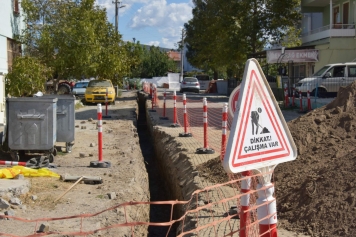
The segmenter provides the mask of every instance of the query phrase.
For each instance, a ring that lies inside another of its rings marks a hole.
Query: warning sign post
[[[235,173],[248,171],[252,170],[260,174],[258,187],[257,212],[260,228],[260,237],[278,236],[276,226],[277,221],[276,208],[276,202],[273,196],[274,188],[271,179],[274,168],[278,164],[296,159],[297,154],[297,150],[290,132],[270,87],[260,66],[256,59],[249,59],[246,64],[243,79],[239,89],[238,99],[232,99],[228,108],[236,108],[233,116],[233,120],[223,162],[224,169],[229,173]],[[249,234],[244,230],[242,235],[240,230],[240,236],[246,236]]]

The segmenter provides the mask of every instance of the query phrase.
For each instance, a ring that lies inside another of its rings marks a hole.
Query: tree
[[[25,20],[28,26],[24,31],[21,38],[26,47],[26,53],[38,58],[44,64],[54,69],[59,78],[66,78],[70,77],[79,78],[92,76],[117,80],[128,73],[129,69],[127,53],[124,46],[125,44],[121,39],[121,35],[117,34],[112,24],[107,21],[106,10],[95,5],[95,0],[83,0],[79,1],[69,0],[23,0],[22,4],[25,14]]]
[[[143,52],[141,60],[141,64],[138,67],[138,72],[140,73],[140,77],[145,78],[155,77],[159,76],[163,76],[169,71],[175,71],[171,69],[176,69],[177,71],[176,66],[174,61],[168,57],[167,53],[165,52],[160,51],[159,47],[152,46],[148,48],[150,49],[144,48],[143,47]]]
[[[43,91],[46,80],[52,73],[52,70],[39,62],[36,58],[26,56],[24,57],[16,57],[14,60],[11,71],[6,75],[6,79],[5,83],[6,93],[16,97],[24,96],[28,96],[34,94],[39,91]]]
[[[275,0],[194,0],[193,18],[185,25],[186,33],[185,41],[188,45],[188,49],[187,56],[190,63],[196,67],[206,69],[213,69],[217,76],[217,71],[224,70],[230,74],[242,73],[243,68],[242,66],[251,53],[257,52],[263,49],[269,41],[279,42],[287,33],[289,28],[296,26],[300,19],[299,8],[300,0],[284,0],[286,1]]]

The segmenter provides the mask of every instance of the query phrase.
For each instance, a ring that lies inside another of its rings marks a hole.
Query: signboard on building
[[[299,50],[285,50],[285,54],[283,56],[281,50],[271,50],[267,51],[267,63],[271,64],[274,63],[282,63],[286,63],[289,61],[293,61],[293,63],[300,62],[318,62],[319,60],[319,51],[314,49],[303,49]]]

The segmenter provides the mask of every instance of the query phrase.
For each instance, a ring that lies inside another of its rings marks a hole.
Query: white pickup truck
[[[297,93],[305,94],[309,91],[311,96],[324,97],[333,93],[336,94],[341,86],[346,86],[350,84],[356,80],[356,62],[350,62],[348,63],[344,63],[330,64],[326,65],[319,70],[310,77],[300,80],[296,85],[296,89]]]

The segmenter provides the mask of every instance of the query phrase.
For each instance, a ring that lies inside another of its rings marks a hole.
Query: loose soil
[[[25,219],[54,218],[97,213],[112,207],[112,209],[90,218],[83,218],[82,231],[90,231],[130,221],[149,221],[150,213],[150,205],[125,206],[114,207],[120,204],[132,201],[149,201],[150,199],[148,175],[142,149],[146,158],[154,154],[149,140],[141,141],[136,127],[137,109],[136,92],[123,92],[122,98],[117,99],[116,104],[108,106],[108,114],[111,118],[103,118],[103,161],[111,161],[111,168],[95,168],[89,167],[90,161],[98,161],[97,105],[86,106],[76,111],[75,143],[70,154],[65,152],[65,144],[56,144],[61,150],[54,160],[54,164],[58,167],[51,170],[61,175],[69,174],[76,176],[94,176],[102,178],[103,184],[86,184],[82,182],[76,185],[61,198],[55,202],[74,182],[64,182],[57,178],[41,177],[25,178],[30,180],[31,186],[29,193],[19,197],[23,204],[14,209],[14,216]],[[54,235],[50,236],[74,236],[68,233],[79,232],[81,227],[80,218],[53,221],[39,221],[37,226],[33,223],[10,220],[0,220],[1,232],[17,235],[31,235],[38,229],[41,224],[49,225],[49,231],[64,232],[68,234]],[[131,228],[127,227],[113,228],[96,232],[86,236],[131,236],[132,231],[138,236],[149,236],[148,227],[143,225]],[[104,104],[103,109],[103,115],[107,115]],[[10,195],[3,199],[11,199]],[[154,233],[156,231],[151,229],[150,232]],[[84,158],[79,154],[84,153]]]
[[[279,164],[276,168],[274,174],[274,181],[276,188],[277,209],[279,221],[279,226],[291,231],[301,232],[313,236],[356,236],[356,153],[355,149],[356,137],[356,82],[347,87],[341,88],[336,99],[327,105],[312,111],[288,123],[289,128],[298,149],[298,156],[295,161]],[[219,159],[209,161],[200,167],[200,171],[209,174],[209,180],[218,183],[228,181]]]

